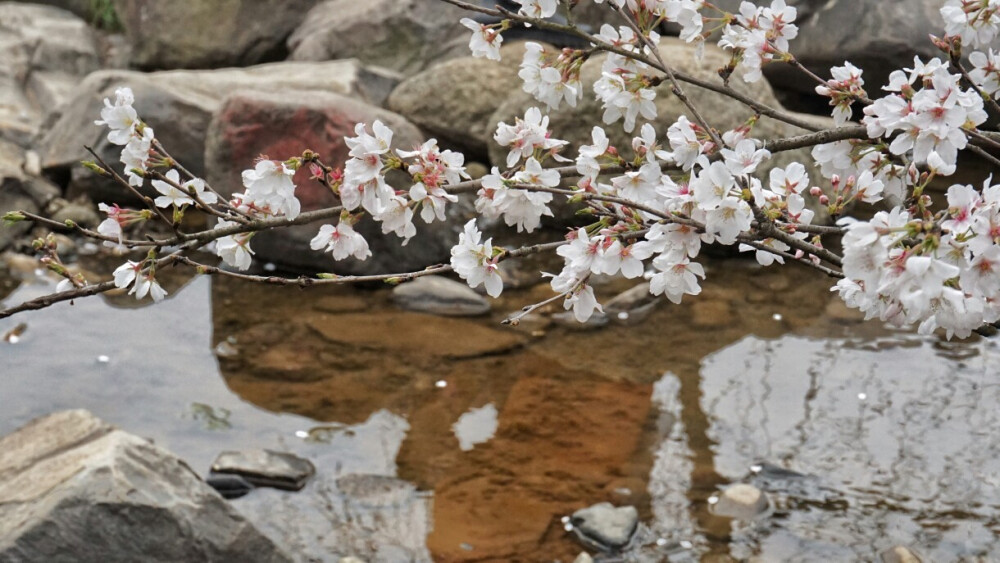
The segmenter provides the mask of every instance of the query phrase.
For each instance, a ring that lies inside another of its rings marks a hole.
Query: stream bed
[[[887,548],[903,544],[930,561],[987,561],[1000,548],[1000,353],[994,340],[945,341],[862,321],[827,292],[829,281],[801,268],[762,269],[742,259],[709,261],[703,295],[676,306],[664,301],[643,321],[588,330],[554,323],[547,310],[513,328],[498,323],[509,312],[549,296],[546,285],[505,293],[487,317],[438,317],[396,309],[387,289],[317,288],[308,290],[255,286],[219,278],[165,279],[170,298],[155,306],[121,295],[90,298],[0,320],[0,334],[18,335],[0,343],[0,434],[57,409],[84,408],[177,454],[203,475],[220,451],[256,447],[293,452],[313,460],[318,474],[300,493],[261,489],[232,502],[262,529],[305,561],[335,561],[349,554],[371,561],[572,561],[583,548],[561,521],[575,510],[604,501],[639,509],[638,535],[622,554],[594,554],[596,561],[872,561]],[[751,483],[770,495],[771,512],[747,523],[713,515],[708,500],[732,483]],[[0,294],[6,306],[53,291],[54,283],[41,273],[0,270]],[[597,288],[604,300],[630,287],[621,279]]]

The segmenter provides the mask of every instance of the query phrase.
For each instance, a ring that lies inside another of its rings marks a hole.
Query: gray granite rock
[[[36,561],[78,563],[117,561],[171,562],[176,561],[243,561],[284,562],[292,560],[265,537],[202,480],[184,462],[146,440],[116,429],[83,410],[63,411],[33,421],[0,440],[0,562]]]

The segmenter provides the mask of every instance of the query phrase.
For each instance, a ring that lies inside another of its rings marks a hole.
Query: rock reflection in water
[[[1000,390],[996,377],[1000,353],[993,341],[963,343],[963,361],[946,360],[930,341],[896,334],[897,348],[875,351],[846,340],[818,341],[789,336],[773,341],[749,337],[705,359],[702,371],[703,407],[709,418],[715,470],[727,479],[740,480],[752,464],[764,460],[816,477],[819,485],[775,490],[780,511],[769,526],[734,529],[730,554],[741,559],[757,553],[774,560],[874,560],[880,551],[898,544],[914,546],[935,561],[969,559],[1000,551],[997,529],[1000,504],[1000,437],[997,433]]]

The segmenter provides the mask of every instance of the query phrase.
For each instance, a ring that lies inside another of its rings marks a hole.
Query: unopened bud
[[[89,170],[103,176],[109,175],[109,173],[102,167],[92,161],[81,161],[82,165]]]
[[[2,218],[5,224],[13,224],[22,221],[26,219],[25,215],[21,212],[17,211],[12,211],[4,214]]]
[[[329,280],[334,280],[340,278],[341,276],[331,273],[319,273],[315,276],[320,279]]]
[[[819,200],[820,204],[824,205],[828,205],[830,200],[825,194],[819,197]]]
[[[815,197],[819,197],[823,195],[822,189],[818,186],[814,186],[810,188],[810,195],[811,195]]]

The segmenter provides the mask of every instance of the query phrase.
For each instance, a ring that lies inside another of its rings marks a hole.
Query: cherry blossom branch
[[[110,175],[116,182],[123,186],[141,200],[145,205],[159,216],[161,220],[172,228],[179,237],[184,236],[177,228],[173,221],[167,218],[164,214],[155,204],[152,199],[142,193],[123,178],[96,153],[92,147],[84,145],[84,147],[97,161],[106,174]]]

